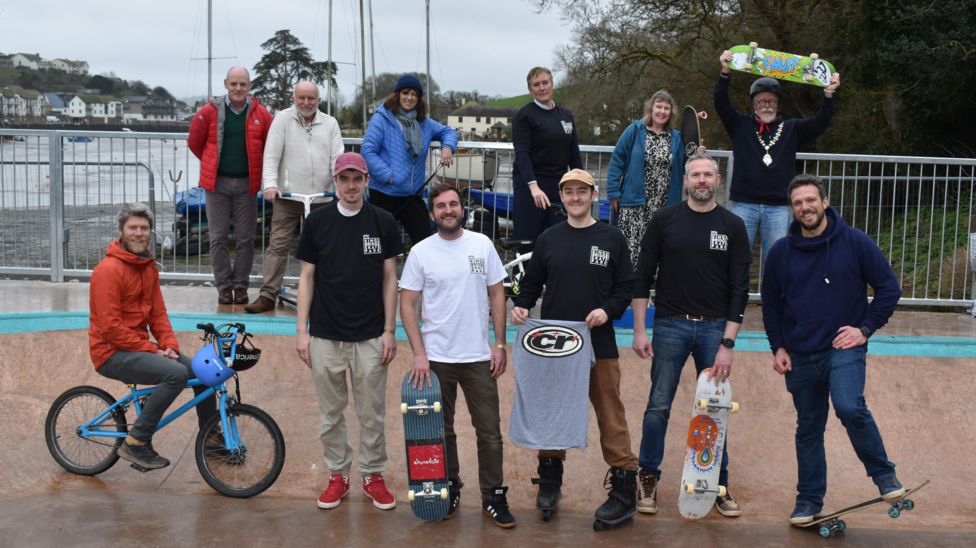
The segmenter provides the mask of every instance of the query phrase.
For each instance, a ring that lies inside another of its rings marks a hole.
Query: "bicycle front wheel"
[[[119,458],[116,452],[123,442],[125,437],[91,436],[83,436],[80,429],[86,423],[116,402],[115,398],[102,389],[91,386],[78,386],[67,391],[57,398],[51,407],[45,421],[45,439],[50,452],[57,463],[70,472],[83,475],[95,475],[105,471],[115,464]],[[88,426],[90,431],[128,432],[123,410],[116,410],[100,423]]]
[[[231,432],[223,433],[219,414],[214,415],[198,433],[195,448],[196,462],[202,477],[217,492],[230,497],[247,498],[263,492],[274,483],[282,470],[285,457],[285,444],[280,428],[266,412],[254,406],[238,403],[228,409],[228,416]],[[229,450],[224,435],[236,437],[237,450]]]

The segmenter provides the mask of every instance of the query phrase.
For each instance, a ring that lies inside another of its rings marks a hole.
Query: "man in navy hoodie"
[[[773,369],[785,377],[787,389],[791,393],[798,416],[795,440],[798,468],[796,507],[789,519],[791,524],[809,523],[822,508],[826,487],[826,463],[824,449],[824,434],[829,408],[829,397],[859,459],[885,499],[895,499],[906,492],[895,476],[895,465],[888,459],[879,430],[864,400],[867,339],[888,321],[901,295],[900,286],[888,261],[876,244],[863,232],[847,226],[830,204],[824,188],[818,177],[804,174],[794,178],[787,191],[794,219],[786,237],[776,242],[769,252],[761,287],[764,326],[774,357]],[[868,303],[865,285],[873,287],[875,299]]]

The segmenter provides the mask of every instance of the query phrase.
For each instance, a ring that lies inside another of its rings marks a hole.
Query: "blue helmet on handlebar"
[[[205,385],[209,387],[225,382],[231,378],[236,372],[229,368],[219,350],[219,343],[214,341],[201,347],[194,356],[191,363],[194,375]]]

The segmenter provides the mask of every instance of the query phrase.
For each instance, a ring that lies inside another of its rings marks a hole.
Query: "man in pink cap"
[[[296,254],[301,263],[297,305],[297,353],[311,370],[320,412],[320,438],[324,448],[323,459],[330,472],[329,484],[316,502],[320,508],[335,508],[348,493],[353,450],[349,443],[343,413],[348,402],[347,371],[350,378],[361,433],[358,454],[358,470],[363,479],[363,492],[380,509],[393,509],[397,503],[386,487],[383,476],[387,462],[384,425],[387,366],[396,355],[395,324],[397,285],[395,263],[402,250],[398,227],[391,214],[364,201],[364,193],[369,180],[366,163],[358,153],[343,153],[335,160],[333,175],[337,199],[311,213],[306,220]]]

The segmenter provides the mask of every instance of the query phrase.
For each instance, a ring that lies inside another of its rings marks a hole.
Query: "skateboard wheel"
[[[408,501],[412,502],[415,500],[416,494],[413,490],[409,490],[407,494]]]
[[[684,489],[687,494],[693,494],[695,490],[693,484],[689,483],[686,482],[684,485]]]
[[[718,486],[718,496],[720,497],[724,497],[727,493],[727,488],[724,486],[719,485],[721,486]]]
[[[889,516],[894,519],[899,517],[900,515],[900,511],[897,507],[893,506],[889,508],[888,513]]]
[[[914,506],[913,500],[909,499],[905,499],[903,503],[904,510],[909,511],[913,510]]]
[[[402,414],[406,414],[408,411],[408,407],[407,403],[401,403],[400,408],[401,415]]]
[[[439,493],[440,498],[443,500],[447,500],[449,496],[449,493],[447,488],[442,488]]]
[[[696,406],[695,404],[696,409],[701,410],[703,410],[707,408],[707,400],[703,399],[700,399],[696,401]]]
[[[837,531],[843,532],[846,528],[846,522],[840,519],[837,523]]]
[[[442,409],[441,402],[437,401],[436,400],[433,404],[432,408],[435,413],[440,413]]]
[[[813,80],[814,77],[813,76],[809,74],[805,74],[803,77],[804,81],[808,82]]]
[[[819,533],[822,538],[828,538],[830,537],[832,533],[829,527],[825,526],[821,526],[819,530]]]
[[[732,413],[736,413],[739,411],[740,407],[738,403],[739,402],[732,402],[731,405],[731,411]]]
[[[753,68],[753,64],[751,63],[745,63],[744,67],[747,71],[751,71]]]
[[[758,47],[758,43],[756,42],[750,42],[749,45],[750,48],[756,48]]]
[[[819,57],[820,56],[816,53],[812,53],[808,56],[813,60],[817,60]]]

